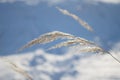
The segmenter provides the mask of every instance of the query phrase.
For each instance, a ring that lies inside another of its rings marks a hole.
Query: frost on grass
[[[93,32],[94,31],[91,26],[80,18],[74,14],[69,12],[68,10],[62,9],[58,7],[55,7],[63,14],[71,17],[75,20],[81,25],[89,31]]]

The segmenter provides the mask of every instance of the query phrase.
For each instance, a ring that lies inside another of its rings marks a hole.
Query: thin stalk
[[[115,57],[109,52],[106,53],[108,54],[113,58],[119,63],[120,63],[120,60],[119,60]]]

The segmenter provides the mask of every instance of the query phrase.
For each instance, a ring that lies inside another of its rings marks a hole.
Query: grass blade
[[[71,17],[75,20],[81,25],[89,31],[92,32],[94,31],[91,26],[80,18],[74,14],[69,12],[68,10],[62,9],[58,7],[55,7],[63,14]]]
[[[54,49],[58,48],[71,46],[74,45],[80,45],[81,46],[86,45],[90,45],[94,44],[94,43],[82,38],[78,37],[74,38],[74,39],[63,42],[60,43],[55,45],[55,46],[50,47],[48,50]]]
[[[4,61],[5,62],[6,62],[10,65],[11,69],[12,69],[16,72],[17,72],[25,77],[29,80],[33,80],[31,76],[28,74],[22,69],[14,63],[8,59],[3,57],[0,57],[0,59]]]
[[[35,39],[29,42],[27,42],[29,43],[23,46],[23,47],[18,50],[18,52],[23,50],[23,49],[27,48],[36,44],[45,44],[53,41],[60,38],[63,39],[72,39],[75,37],[73,35],[65,33],[58,31],[54,31],[52,32],[46,33]]]

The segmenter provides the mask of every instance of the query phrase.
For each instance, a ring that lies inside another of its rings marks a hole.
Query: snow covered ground
[[[93,54],[90,56],[85,56],[85,54],[75,53],[75,50],[73,49],[68,50],[66,53],[61,55],[48,53],[41,49],[39,49],[32,52],[24,53],[19,53],[19,55],[12,55],[7,57],[14,62],[29,73],[33,78],[33,80],[120,80],[120,64],[117,62],[110,56],[106,54],[107,55],[99,55]],[[0,80],[26,80],[24,77],[16,72],[15,72],[11,69],[10,69],[9,65],[2,61],[1,60],[0,69],[1,73],[0,74]],[[118,43],[114,46],[113,47],[111,53],[119,59],[120,53],[120,43]]]

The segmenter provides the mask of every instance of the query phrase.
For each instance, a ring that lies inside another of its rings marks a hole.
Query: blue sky
[[[25,44],[29,41],[35,38],[44,33],[55,30],[69,33],[81,37],[94,41],[101,44],[105,49],[110,49],[112,45],[120,41],[120,16],[119,17],[120,11],[120,1],[118,0],[113,0],[109,1],[105,0],[83,0],[85,1],[79,0],[53,0],[17,0],[1,0],[0,3],[0,50],[0,54],[3,55],[13,54],[16,50]],[[57,6],[70,11],[70,12],[75,14],[79,16],[82,19],[91,25],[95,31],[95,33],[92,33],[83,28],[82,26],[70,17],[62,14],[55,8]],[[36,47],[33,48],[36,49]]]

